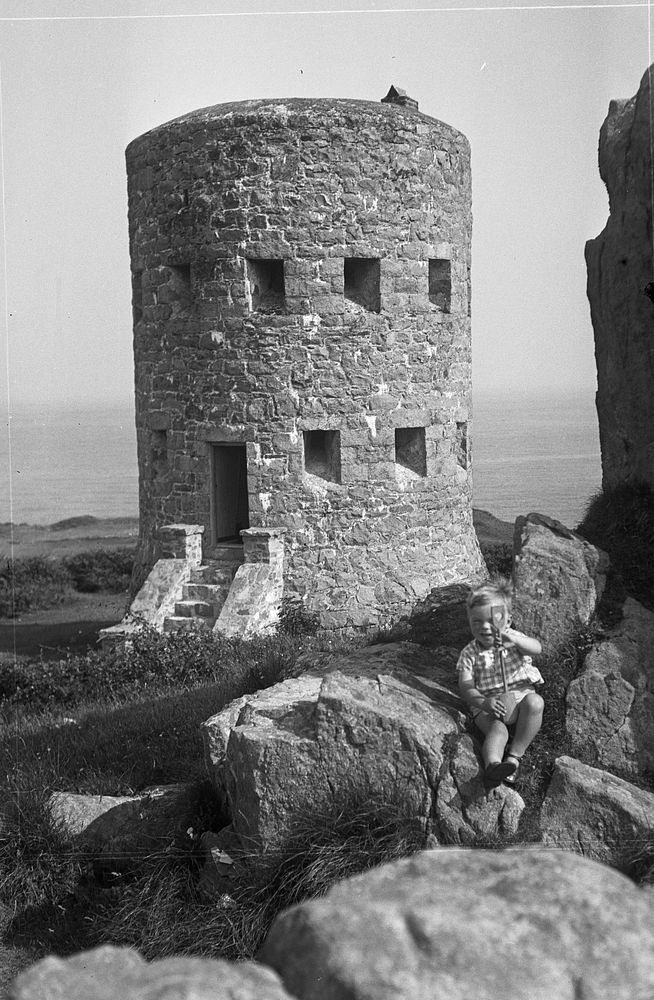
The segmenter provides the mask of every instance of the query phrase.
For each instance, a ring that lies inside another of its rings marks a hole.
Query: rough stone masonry
[[[470,287],[471,191],[469,143],[456,129],[420,113],[411,101],[400,104],[351,100],[295,99],[244,101],[197,110],[133,140],[127,149],[141,528],[138,562],[141,576],[152,566],[154,529],[168,523],[203,524],[205,560],[249,527],[284,529],[284,591],[302,598],[328,628],[369,627],[405,611],[435,586],[478,574],[483,565],[472,523],[470,454],[471,384]]]

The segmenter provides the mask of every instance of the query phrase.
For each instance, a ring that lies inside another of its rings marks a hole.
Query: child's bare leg
[[[505,724],[500,720],[482,711],[475,717],[475,723],[485,736],[482,751],[482,757],[486,768],[489,764],[501,762],[508,739],[508,730]]]
[[[541,696],[536,693],[530,693],[519,703],[515,732],[510,749],[511,754],[517,757],[521,757],[540,730],[543,716],[544,702]]]

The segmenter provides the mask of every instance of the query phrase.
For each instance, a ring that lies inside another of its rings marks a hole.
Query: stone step
[[[191,570],[189,579],[190,583],[205,584],[214,584],[222,586],[229,586],[238,567],[242,563],[220,563],[218,564],[208,563]]]
[[[194,618],[205,618],[215,620],[216,616],[216,609],[214,604],[203,601],[191,600],[183,600],[175,603],[175,617]]]
[[[207,583],[203,582],[199,583],[194,582],[184,584],[182,590],[182,600],[201,601],[214,605],[224,602],[229,591],[231,580],[229,580],[224,583],[219,584]]]
[[[211,631],[213,626],[213,621],[205,618],[193,618],[173,615],[165,618],[164,623],[163,630],[165,634],[169,634],[173,632],[182,630],[187,631]]]
[[[244,560],[244,548],[242,544],[236,543],[227,543],[215,546],[211,551],[211,561],[220,562],[228,562],[235,561],[241,564]]]

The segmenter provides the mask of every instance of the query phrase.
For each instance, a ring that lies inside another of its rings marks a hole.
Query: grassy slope
[[[222,685],[200,685],[184,692],[162,693],[131,703],[82,707],[73,712],[78,724],[61,726],[57,715],[23,723],[12,733],[4,730],[12,749],[14,774],[19,781],[19,770],[31,783],[38,774],[41,787],[83,791],[101,790],[106,794],[129,793],[152,784],[192,778],[200,781],[204,775],[198,725],[229,698]],[[420,846],[414,832],[403,829],[397,817],[356,815],[339,821],[329,835],[335,843],[316,843],[316,856],[291,871],[287,860],[275,874],[274,894],[270,896],[271,871],[260,872],[254,899],[251,887],[246,888],[240,922],[233,917],[214,931],[220,935],[229,927],[226,951],[254,947],[275,910],[289,903],[289,894],[301,896],[326,888],[334,876],[330,871],[342,874],[347,860],[355,871]],[[46,882],[55,869],[48,896],[59,901],[43,905],[33,918],[42,928],[52,923],[57,942],[16,932],[15,922],[6,945],[0,945],[0,995],[18,972],[48,950],[67,951],[76,925],[63,929],[61,904],[74,911],[81,877],[74,860],[57,846],[46,829],[43,840],[36,832],[31,844],[24,841],[21,861],[38,881]],[[7,642],[18,639],[24,651],[35,647],[85,641],[84,627],[93,623],[80,620],[80,608],[93,606],[95,614],[105,616],[109,595],[75,595],[74,601],[49,610],[27,614],[7,626]],[[97,531],[98,526],[85,524],[67,528],[59,539],[49,529],[24,531],[21,536],[21,555],[70,555],[107,547],[107,535]],[[487,513],[475,511],[475,524],[481,543],[510,544],[513,527]],[[152,908],[154,885],[146,880],[148,898],[139,904],[134,899],[130,930],[136,946],[142,943],[141,910]],[[165,907],[180,904],[174,893],[169,899],[158,899],[160,923],[171,919]],[[178,868],[178,894],[184,895],[188,907],[188,877]],[[14,917],[11,907],[0,908],[0,930]],[[255,910],[263,915],[254,928],[249,925]],[[115,548],[125,544],[125,534],[115,535]],[[440,641],[443,631],[436,621],[434,639]],[[201,921],[206,921],[211,914],[200,906]],[[372,837],[370,824],[383,824]],[[65,888],[69,880],[72,898]],[[104,921],[114,919],[105,912]]]

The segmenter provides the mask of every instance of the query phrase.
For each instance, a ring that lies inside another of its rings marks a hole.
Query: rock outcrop
[[[542,843],[578,852],[587,857],[616,865],[632,861],[651,840],[654,823],[654,795],[605,771],[584,764],[573,758],[564,756],[556,761],[554,773],[541,809],[540,823]]]
[[[82,839],[86,847],[93,848],[116,838],[128,839],[145,848],[169,844],[189,820],[196,806],[198,793],[196,785],[182,783],[149,789],[136,796],[83,795],[64,792],[53,792],[48,803],[52,819],[63,834],[74,839]]]
[[[641,778],[654,772],[654,614],[629,598],[623,606],[623,618],[613,630],[596,642],[586,657],[583,672],[569,684],[566,699],[566,728],[571,741],[571,752],[626,778]]]
[[[602,233],[586,244],[587,288],[594,331],[598,384],[597,401],[604,487],[612,487],[624,482],[643,480],[654,488],[654,343],[651,332],[654,322],[653,250],[652,241],[651,139],[653,127],[650,69],[643,77],[637,95],[629,99],[611,101],[607,118],[601,127],[599,143],[599,170],[608,190],[610,215]]]
[[[219,997],[243,1000],[374,1000],[425,1000],[429,998],[503,1000],[508,996],[533,1000],[608,1000],[643,1000],[654,995],[654,896],[636,888],[626,877],[601,865],[561,851],[540,848],[487,851],[446,848],[426,851],[335,884],[323,898],[299,904],[278,916],[256,961],[233,963],[210,959],[177,957],[146,963],[131,949],[106,946],[65,959],[47,957],[17,978],[11,1000],[110,1000],[123,996],[135,1000],[214,1000]]]
[[[514,568],[513,573],[515,589],[514,613],[520,629],[539,638],[545,654],[555,654],[575,636],[579,627],[588,623],[594,614],[604,589],[609,563],[608,556],[556,520],[541,514],[532,513],[516,520],[514,538]]]
[[[322,675],[305,675],[236,701],[203,725],[209,771],[232,819],[232,830],[244,849],[264,851],[280,846],[300,816],[336,805],[345,799],[396,804],[428,835],[463,844],[495,832],[514,833],[524,802],[514,790],[502,787],[486,794],[471,739],[466,734],[462,703],[452,689],[455,679],[453,656],[444,664],[438,652],[409,643],[396,643],[362,648],[347,656],[332,656]]]
[[[608,1000],[629,1000],[654,994],[654,900],[617,872],[567,853],[547,850],[463,851],[451,848],[425,852],[334,885],[323,898],[292,907],[276,919],[258,958],[276,969],[289,992],[302,1000],[378,1000],[382,997],[404,1000],[442,997],[451,1000],[522,998],[533,1000]]]
[[[134,796],[84,795],[54,791],[47,802],[52,820],[61,835],[92,855],[96,876],[105,870],[129,868],[135,857],[166,851],[172,847],[188,846],[187,829],[196,814],[201,792],[196,783],[181,783],[174,785],[155,787]]]

